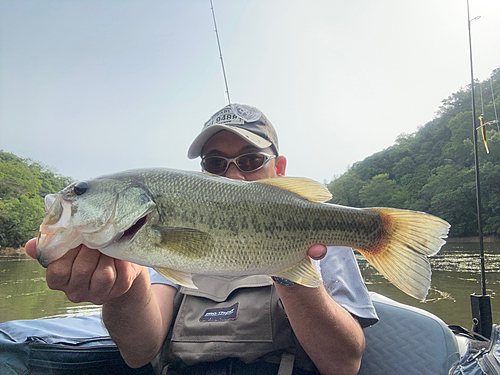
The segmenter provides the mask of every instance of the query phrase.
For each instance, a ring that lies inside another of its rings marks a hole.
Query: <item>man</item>
[[[201,277],[196,283],[199,288],[195,294],[187,288],[180,288],[152,271],[140,266],[111,258],[83,246],[71,250],[58,260],[48,265],[46,277],[50,288],[64,291],[72,302],[90,302],[103,305],[103,321],[126,362],[132,367],[139,367],[151,362],[159,352],[160,371],[167,373],[221,373],[263,373],[264,369],[270,369],[276,373],[304,373],[339,374],[354,374],[358,371],[365,343],[361,326],[374,324],[376,317],[351,249],[335,248],[328,252],[323,245],[314,245],[307,252],[314,259],[322,259],[318,266],[326,284],[318,288],[309,288],[276,278],[274,282],[267,276],[255,275],[249,278],[222,279]],[[256,108],[235,104],[227,106],[211,117],[188,151],[189,158],[202,157],[202,167],[205,171],[228,178],[250,181],[266,178],[285,176],[286,158],[280,155],[276,132],[265,116]],[[32,239],[26,246],[26,251],[34,256],[35,243]],[[213,315],[229,317],[213,319]]]

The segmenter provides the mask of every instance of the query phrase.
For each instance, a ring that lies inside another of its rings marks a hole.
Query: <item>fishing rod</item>
[[[225,90],[226,98],[228,104],[231,104],[228,86],[225,70],[222,53],[216,22],[214,9],[212,0],[210,0],[211,8],[213,19],[215,31],[218,47],[220,60],[221,62],[222,69],[225,86],[226,92]]]
[[[482,220],[481,213],[481,202],[478,155],[477,140],[477,133],[474,88],[473,61],[471,34],[471,22],[480,18],[480,16],[471,19],[469,9],[469,0],[467,0],[468,31],[471,83],[472,110],[473,124],[473,132],[474,154],[475,166],[476,188],[477,218],[478,223],[479,245],[481,269],[481,275],[482,295],[478,296],[475,293],[471,295],[471,304],[473,324],[473,331],[481,334],[486,337],[490,337],[492,328],[492,317],[490,297],[486,293],[486,281],[485,264],[483,240]]]

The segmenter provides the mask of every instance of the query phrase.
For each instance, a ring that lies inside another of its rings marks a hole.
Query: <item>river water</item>
[[[418,301],[398,290],[376,271],[359,255],[358,260],[365,281],[369,290],[382,294],[399,302],[411,305],[431,312],[437,315],[448,324],[456,324],[471,329],[471,320],[470,297],[471,293],[481,294],[480,264],[478,254],[479,245],[475,243],[453,243],[445,245],[439,254],[431,259],[433,271],[431,289],[426,302]],[[67,300],[63,292],[49,290],[45,281],[45,269],[40,266],[37,261],[21,254],[4,255],[0,254],[0,322],[21,319],[32,319],[46,317],[63,317],[96,312],[100,310],[99,306],[86,303],[74,304]],[[500,324],[500,243],[484,243],[486,256],[487,294],[491,296],[494,323]]]

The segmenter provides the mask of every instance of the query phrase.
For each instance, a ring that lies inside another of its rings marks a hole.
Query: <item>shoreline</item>
[[[447,238],[446,241],[448,243],[461,243],[459,242],[466,243],[479,243],[479,236],[475,236],[471,237],[459,237]],[[496,243],[500,242],[500,237],[496,236],[484,236],[483,238],[483,242],[486,243]]]
[[[15,248],[9,247],[5,247],[7,248],[0,248],[0,254],[5,255],[24,255],[28,256],[25,251],[25,248],[23,247]]]

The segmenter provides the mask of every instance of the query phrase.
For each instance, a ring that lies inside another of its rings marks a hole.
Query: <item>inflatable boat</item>
[[[151,364],[138,369],[132,369],[127,366],[121,357],[118,349],[109,336],[98,314],[63,318],[11,321],[0,324],[0,375],[38,374],[154,374]],[[466,352],[467,338],[454,332],[438,317],[424,310],[402,304],[376,293],[370,292],[371,297],[380,319],[378,323],[365,329],[366,347],[359,374],[366,375],[384,375],[393,374],[410,375],[414,374],[433,375],[447,374]]]

